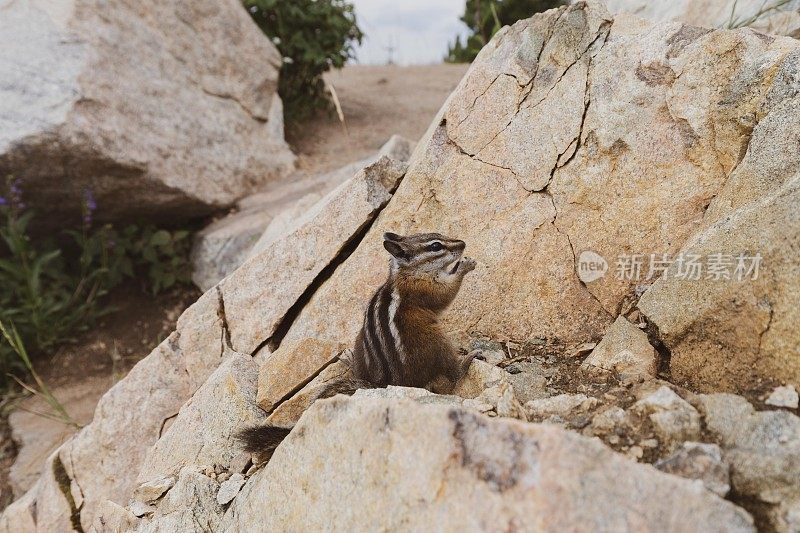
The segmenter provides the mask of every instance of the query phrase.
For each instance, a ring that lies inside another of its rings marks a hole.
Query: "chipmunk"
[[[340,393],[351,394],[360,388],[378,388],[390,385],[422,387],[438,393],[450,393],[457,382],[468,370],[472,357],[461,358],[440,327],[438,319],[458,293],[464,276],[476,267],[475,260],[463,256],[466,242],[434,233],[403,236],[385,232],[383,246],[391,254],[388,280],[371,296],[349,363],[353,378],[344,379],[326,386],[315,399],[327,398]],[[237,434],[247,452],[264,453],[275,448],[292,429],[268,425],[249,427]]]

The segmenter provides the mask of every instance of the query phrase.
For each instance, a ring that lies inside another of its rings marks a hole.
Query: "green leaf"
[[[171,239],[170,233],[165,230],[157,230],[151,237],[149,242],[151,246],[163,246],[169,243]]]

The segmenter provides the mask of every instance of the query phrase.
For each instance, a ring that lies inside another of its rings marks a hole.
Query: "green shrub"
[[[355,43],[360,43],[363,35],[356,22],[353,5],[344,0],[242,0],[258,27],[274,42],[284,58],[280,74],[279,93],[284,103],[287,116],[294,120],[308,116],[313,111],[325,108],[330,104],[321,75],[331,68],[340,68],[353,57]]]
[[[31,239],[29,227],[36,214],[23,204],[19,181],[9,180],[6,194],[0,197],[0,321],[18,334],[21,344],[35,356],[75,339],[75,335],[112,308],[101,298],[127,278],[142,278],[153,293],[191,280],[189,261],[190,241],[188,231],[169,231],[151,226],[141,227],[131,225],[121,230],[108,225],[93,227],[92,216],[96,206],[90,192],[86,192],[82,227],[78,230],[68,230],[53,238],[36,241]],[[9,341],[0,339],[0,389],[7,385],[7,374],[12,371],[26,371],[26,365]]]
[[[465,12],[461,19],[469,28],[471,32],[463,44],[459,35],[449,49],[444,61],[453,63],[472,62],[480,51],[503,26],[510,25],[519,20],[531,17],[535,14],[565,4],[566,0],[466,0]]]

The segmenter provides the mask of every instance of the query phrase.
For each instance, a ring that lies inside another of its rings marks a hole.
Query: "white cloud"
[[[355,5],[357,20],[365,36],[363,43],[357,50],[357,62],[364,64],[385,64],[389,57],[388,47],[394,47],[393,57],[397,64],[424,64],[441,62],[447,50],[448,43],[452,41],[457,34],[465,35],[467,31],[466,26],[459,20],[464,10],[465,0],[352,0]]]

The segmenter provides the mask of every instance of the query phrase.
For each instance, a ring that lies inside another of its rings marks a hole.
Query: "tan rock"
[[[766,405],[781,407],[785,407],[797,410],[800,399],[797,391],[793,385],[776,387],[770,394],[765,401]]]
[[[451,394],[465,398],[476,398],[488,388],[497,385],[502,382],[508,383],[505,371],[495,366],[480,360],[473,360],[466,374],[456,385]]]
[[[654,466],[662,471],[689,479],[699,479],[707,489],[724,498],[730,490],[729,470],[727,464],[723,461],[721,449],[715,444],[711,444],[692,442],[684,442],[677,451],[670,456],[656,462]]]
[[[554,427],[486,417],[451,405],[423,405],[411,400],[342,397],[314,403],[265,468],[250,479],[223,518],[221,530],[231,532],[257,524],[265,530],[322,529],[335,525],[343,530],[452,529],[475,531],[517,529],[523,531],[561,531],[585,528],[594,531],[646,530],[655,531],[754,531],[751,518],[742,510],[693,483],[632,462],[595,441]]]
[[[616,432],[617,428],[624,429],[630,427],[631,423],[631,417],[625,410],[618,406],[612,406],[599,412],[592,418],[591,425],[593,433],[603,435]]]
[[[668,387],[662,385],[656,391],[645,396],[634,404],[632,409],[648,416],[654,427],[656,434],[661,442],[672,451],[682,442],[698,439],[701,431],[700,416],[695,408]]]
[[[164,476],[143,483],[136,488],[133,495],[134,499],[146,503],[154,502],[175,485],[176,480],[176,476]]]
[[[180,473],[176,484],[159,503],[153,516],[139,521],[135,530],[142,533],[171,532],[201,533],[211,531],[218,531],[223,513],[223,508],[217,501],[216,497],[221,485],[214,480],[190,468],[183,468]]]
[[[297,422],[305,411],[317,397],[319,392],[329,383],[349,376],[351,368],[341,361],[336,361],[323,369],[315,378],[290,398],[279,404],[267,419],[268,423],[281,427],[291,427]]]
[[[642,297],[638,307],[658,329],[662,340],[671,353],[671,372],[675,379],[687,382],[704,391],[749,389],[758,378],[800,382],[800,306],[800,278],[797,274],[797,266],[800,262],[800,233],[795,230],[800,224],[800,172],[792,179],[761,199],[744,206],[718,221],[694,238],[683,250],[684,257],[719,258],[727,262],[729,279],[705,280],[684,279],[679,274],[680,265],[676,263]]]
[[[736,493],[760,502],[759,512],[763,515],[763,521],[776,531],[785,532],[794,531],[798,523],[797,512],[800,502],[800,467],[796,458],[800,455],[800,418],[785,410],[765,411],[757,412],[747,400],[737,395],[718,394],[697,395],[696,402],[704,417],[706,428],[716,438],[723,450],[725,459],[730,465],[731,486]]]
[[[758,104],[747,150],[720,192],[711,202],[703,220],[703,230],[683,248],[682,253],[687,257],[700,255],[705,265],[716,264],[715,271],[703,270],[703,282],[678,277],[679,269],[676,264],[641,298],[639,308],[659,329],[665,345],[671,352],[672,375],[702,390],[749,388],[758,380],[767,378],[792,382],[800,377],[800,333],[796,326],[800,318],[795,303],[800,296],[797,272],[799,235],[794,230],[800,219],[797,199],[800,188],[800,152],[795,148],[800,140],[800,99],[797,95],[796,77],[800,62],[800,45],[796,40],[765,38],[774,54],[763,58],[762,66],[747,64],[730,88],[729,102],[746,101],[749,94]],[[758,253],[761,257],[757,280],[746,274]],[[736,275],[740,255],[745,258],[742,276]],[[765,65],[769,65],[769,76],[765,79],[762,74]]]
[[[90,531],[98,533],[117,533],[125,531],[131,531],[136,525],[138,521],[137,517],[129,510],[109,500],[105,500],[99,507]]]
[[[188,380],[188,394],[196,391],[221,363],[228,348],[228,336],[227,327],[224,317],[224,303],[218,290],[214,289],[205,293],[180,316],[177,322],[176,344],[182,363],[185,367]]]
[[[622,381],[628,381],[656,377],[656,351],[649,343],[646,333],[631,323],[623,316],[619,316],[615,322],[610,326],[602,340],[584,361],[582,367],[588,369],[596,368],[612,372],[618,375]]]
[[[384,156],[332,191],[297,222],[297,229],[283,239],[277,240],[265,250],[250,259],[232,274],[220,283],[219,288],[224,301],[225,313],[232,347],[242,353],[252,353],[271,337],[284,316],[313,281],[374,218],[386,204],[403,176],[406,167],[404,163],[388,159]]]
[[[265,411],[270,412],[281,402],[296,393],[309,382],[309,378],[315,376],[328,365],[347,348],[346,344],[328,342],[309,338],[282,344],[275,352],[268,355],[260,367],[258,378],[258,385],[257,404]]]
[[[98,506],[108,499],[123,505],[136,486],[136,476],[148,450],[160,436],[166,421],[176,415],[180,407],[190,395],[187,374],[178,345],[179,335],[173,334],[129,372],[127,376],[108,391],[99,402],[92,422],[57,450],[56,455],[63,466],[65,475],[62,485],[69,486],[74,501],[80,506],[79,519],[85,530],[93,523]],[[43,476],[33,489],[40,514],[43,509],[58,509],[56,496],[64,494]],[[59,513],[60,520],[54,530],[62,530],[70,514]],[[41,514],[37,523],[41,524]]]
[[[276,92],[281,56],[236,0],[165,3],[148,0],[99,3],[88,0],[69,2],[5,2],[0,28],[0,76],[5,82],[0,104],[0,175],[11,174],[23,179],[28,200],[47,209],[51,224],[69,215],[72,225],[78,224],[85,190],[91,188],[99,206],[97,216],[105,220],[155,217],[172,221],[217,210],[292,170],[295,158],[283,138],[282,104]]]
[[[302,215],[329,192],[383,156],[405,162],[410,158],[413,142],[395,134],[374,155],[324,174],[307,176],[298,171],[289,178],[268,184],[264,190],[239,200],[237,211],[214,222],[196,234],[192,252],[192,280],[202,290],[208,290],[254,255],[264,250],[274,241],[284,237],[302,220]]]
[[[516,397],[514,393],[514,389],[509,382],[504,380],[486,389],[478,396],[474,400],[480,404],[486,404],[492,407],[497,416],[515,418],[525,421],[527,421],[528,417],[525,409]],[[469,400],[463,404],[466,407],[478,408],[479,411],[485,412],[484,410],[470,404]]]
[[[689,237],[701,227],[705,209],[722,188],[746,148],[753,123],[742,123],[742,116],[757,116],[772,78],[764,72],[777,68],[784,56],[798,45],[789,39],[762,39],[748,30],[710,32],[676,24],[652,25],[622,14],[615,19],[607,41],[592,60],[586,96],[587,104],[579,146],[572,158],[554,171],[548,190],[552,192],[557,212],[556,224],[569,238],[577,257],[591,251],[604,259],[609,267],[605,275],[586,285],[609,312],[625,311],[660,274],[662,256],[674,257]],[[739,49],[742,53],[731,57],[712,51]]]
[[[778,1],[766,4],[761,0],[740,0],[733,4],[727,0],[681,0],[673,1],[623,0],[607,0],[606,5],[612,13],[628,12],[655,22],[678,21],[693,25],[714,28],[734,26],[750,20],[766,7],[780,3]],[[768,11],[748,26],[763,32],[784,35],[788,35],[800,27],[800,16],[790,4],[781,9]]]
[[[540,419],[552,416],[565,417],[576,411],[587,411],[592,409],[596,406],[598,402],[596,398],[588,397],[583,394],[568,394],[567,393],[545,398],[533,400],[526,403],[525,408],[531,418]]]
[[[258,375],[258,366],[249,355],[231,354],[197,391],[194,395],[181,409],[177,417],[165,434],[150,449],[139,470],[138,483],[152,482],[165,476],[176,475],[185,467],[209,464],[227,469],[240,451],[233,435],[241,428],[264,419],[265,415],[255,404]]]

